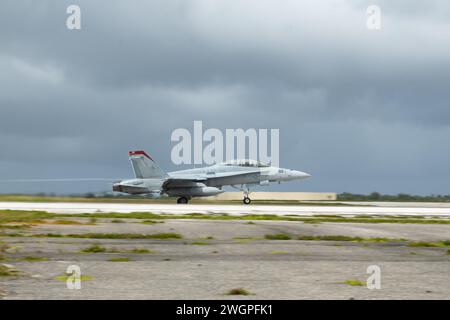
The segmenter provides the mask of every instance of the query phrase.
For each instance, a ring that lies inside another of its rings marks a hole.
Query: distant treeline
[[[104,192],[95,192],[97,193],[92,192],[68,194],[45,193],[25,194],[28,196],[33,196],[45,198],[48,197],[60,197],[81,198],[107,198],[130,199],[139,199],[146,198],[146,196],[144,195],[131,195],[119,193],[115,193],[108,191]],[[16,194],[16,195],[20,196],[22,194]]]
[[[337,201],[380,201],[417,202],[450,202],[450,194],[446,195],[429,195],[425,196],[417,195],[412,195],[404,193],[400,193],[396,195],[390,195],[373,192],[366,195],[345,192],[337,195]],[[66,197],[71,198],[99,199],[103,198],[116,199],[149,199],[149,197],[145,195],[131,195],[108,192],[100,192],[96,193],[92,192],[86,192],[88,193],[70,194],[40,193],[32,194],[0,194],[0,199],[7,197],[12,197],[16,196],[21,197],[55,198],[62,198]]]
[[[450,201],[450,194],[446,195],[430,195],[424,196],[416,195],[412,195],[404,193],[400,193],[396,195],[391,195],[381,194],[377,192],[373,192],[367,195],[344,192],[337,195],[337,200],[346,201],[395,201],[406,202],[410,201],[425,202],[446,202]]]

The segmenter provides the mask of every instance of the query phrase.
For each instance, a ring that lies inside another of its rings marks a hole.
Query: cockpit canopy
[[[262,163],[258,161],[250,159],[238,159],[236,160],[229,160],[225,162],[219,164],[219,165],[232,166],[251,167],[269,167],[269,165],[267,164]]]

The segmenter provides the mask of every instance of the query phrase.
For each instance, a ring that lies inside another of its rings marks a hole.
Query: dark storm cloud
[[[450,5],[445,1],[334,1],[330,2],[253,0],[239,1],[3,1],[0,5],[0,109],[0,176],[7,178],[70,176],[120,177],[130,175],[126,155],[129,149],[146,148],[166,167],[177,169],[170,162],[170,133],[178,127],[192,129],[192,120],[203,120],[205,128],[280,128],[280,164],[312,172],[315,178],[303,184],[285,185],[287,189],[329,191],[447,193],[449,185],[444,174],[450,157],[450,151],[445,147],[450,131],[449,85],[450,81]],[[74,3],[81,6],[82,29],[77,32],[65,29],[66,7]],[[372,4],[378,4],[382,11],[382,31],[369,31],[366,27],[366,7]],[[0,187],[0,191],[8,192],[12,186]],[[61,190],[73,190],[66,186]]]

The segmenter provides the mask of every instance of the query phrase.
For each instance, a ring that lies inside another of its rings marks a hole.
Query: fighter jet
[[[113,184],[113,191],[135,195],[142,194],[152,195],[154,197],[168,196],[171,197],[178,197],[177,203],[186,204],[193,197],[198,197],[213,196],[224,192],[221,187],[230,186],[242,191],[244,196],[243,201],[244,204],[250,204],[251,200],[249,196],[251,186],[263,186],[268,185],[272,182],[281,182],[309,178],[311,175],[304,172],[283,168],[273,167],[254,160],[232,160],[206,167],[171,172],[165,173],[145,151],[130,151],[129,156],[136,179],[124,180]]]

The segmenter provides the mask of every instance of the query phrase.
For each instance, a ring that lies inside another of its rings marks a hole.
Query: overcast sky
[[[178,128],[193,129],[193,120],[202,120],[204,128],[280,128],[280,165],[312,173],[312,179],[269,188],[273,190],[320,191],[367,193],[375,190],[383,193],[450,194],[450,4],[449,0],[344,1],[257,0],[65,1],[1,0],[0,8],[0,179],[59,178],[127,178],[133,176],[126,151],[144,148],[164,168],[171,170],[184,169],[173,164],[169,155],[174,144],[170,139],[172,131]],[[77,192],[106,190],[110,187],[104,183],[0,183],[0,192]],[[81,7],[81,30],[67,30],[66,25],[66,7],[75,3]],[[367,29],[367,6],[375,4],[381,8],[381,31]]]

